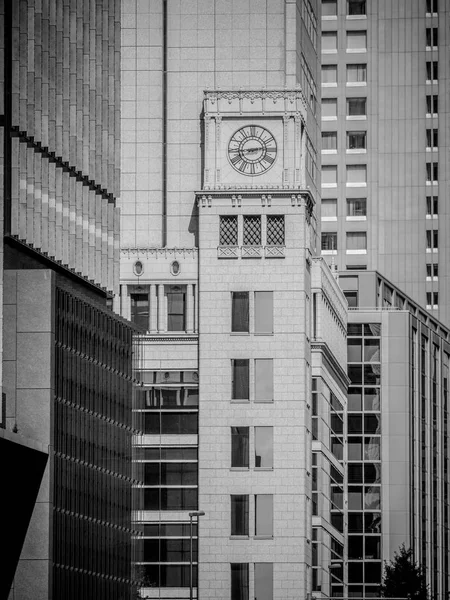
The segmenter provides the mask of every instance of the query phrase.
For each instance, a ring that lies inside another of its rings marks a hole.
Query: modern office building
[[[346,502],[349,597],[376,597],[384,560],[390,560],[402,543],[413,549],[415,560],[424,566],[431,598],[447,598],[450,589],[449,554],[449,519],[450,515],[449,484],[448,378],[450,351],[450,331],[403,292],[376,271],[346,271],[339,274],[339,284],[355,308],[348,312],[348,373],[350,380],[346,429],[347,445],[347,477],[344,498]]]
[[[322,253],[328,261],[333,260],[340,270],[363,268],[378,270],[443,322],[450,324],[449,272],[444,263],[448,250],[449,215],[446,200],[449,185],[448,162],[448,61],[448,41],[446,37],[450,15],[448,2],[438,0],[322,0],[322,223]]]
[[[42,2],[4,0],[0,4],[2,29],[1,42],[1,215],[5,238],[1,246],[3,338],[2,464],[9,463],[2,471],[11,500],[23,492],[13,511],[3,514],[2,555],[10,555],[15,564],[8,563],[4,581],[16,569],[10,596],[13,600],[60,598],[126,598],[130,590],[131,534],[132,342],[133,326],[107,309],[107,300],[118,288],[119,217],[115,199],[119,191],[120,8],[116,2]],[[16,487],[13,475],[22,479]]]

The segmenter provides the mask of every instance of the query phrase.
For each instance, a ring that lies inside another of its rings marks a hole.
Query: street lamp
[[[198,554],[198,529],[199,517],[205,515],[205,511],[194,511],[189,513],[190,521],[190,600],[193,600],[193,517],[197,517],[197,556]],[[197,568],[197,600],[198,600],[198,566]],[[198,563],[198,555],[197,557],[197,565]]]

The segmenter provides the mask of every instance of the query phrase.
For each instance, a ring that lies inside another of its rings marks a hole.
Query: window
[[[347,52],[365,51],[367,47],[367,31],[347,31]]]
[[[337,132],[323,132],[322,135],[322,151],[337,150]]]
[[[366,165],[347,165],[347,185],[350,186],[366,185],[367,177],[367,169]]]
[[[250,216],[243,216],[243,246],[261,246],[261,217],[258,215],[252,215]]]
[[[248,563],[231,563],[231,600],[249,600],[249,567]]]
[[[433,250],[433,251],[437,251],[438,247],[438,230],[427,230],[426,233],[426,247],[428,251]]]
[[[322,17],[332,17],[337,16],[337,0],[322,0]]]
[[[438,62],[436,61],[427,61],[426,64],[427,81],[436,80],[438,79]]]
[[[347,301],[349,307],[357,307],[358,305],[358,292],[356,291],[344,291],[344,295]]]
[[[149,299],[148,294],[130,294],[131,304],[131,321],[139,327],[144,330],[149,330]]]
[[[366,108],[367,98],[347,98],[347,116],[352,117],[366,117]]]
[[[429,309],[437,309],[438,307],[438,293],[436,292],[427,292],[426,295],[426,308]]]
[[[434,181],[438,181],[438,163],[426,163],[426,181],[429,182]]]
[[[436,95],[426,95],[427,114],[437,114],[438,112],[438,96]]]
[[[231,427],[231,468],[249,468],[249,427]]]
[[[426,1],[427,9],[427,13],[437,13],[438,11],[438,0],[428,0]]]
[[[167,299],[167,310],[168,320],[167,325],[168,331],[185,331],[185,286],[169,286],[164,288]]]
[[[255,535],[265,537],[273,537],[273,495],[265,494],[255,495]]]
[[[337,166],[333,165],[328,166],[322,166],[321,177],[322,175],[322,187],[337,187]]]
[[[269,426],[257,426],[255,429],[255,468],[268,469],[273,469],[273,427]]]
[[[426,266],[427,278],[439,279],[438,278],[438,264],[427,264]]]
[[[337,216],[337,199],[322,199],[321,206],[321,220],[336,220]]]
[[[284,215],[271,215],[267,217],[266,245],[271,246],[285,246],[285,234]]]
[[[322,232],[321,237],[321,251],[337,251],[337,232]]]
[[[198,505],[197,497],[198,493],[196,488],[142,488],[143,494],[139,500],[141,503],[141,510],[167,510],[171,511],[188,510],[196,510]]]
[[[427,216],[437,216],[438,214],[438,197],[436,196],[427,196],[426,199],[426,212]]]
[[[254,320],[254,330],[255,334],[273,334],[273,291],[261,291],[259,292],[255,292],[254,297],[254,313],[255,311]]]
[[[337,65],[322,65],[322,84],[326,85],[335,84],[337,83]]]
[[[349,253],[354,252],[358,253],[359,252],[366,252],[367,248],[367,232],[347,232],[347,252]]]
[[[366,0],[347,0],[347,14],[352,16],[361,15],[366,15]]]
[[[321,115],[323,120],[327,120],[327,119],[331,120],[337,118],[337,98],[326,98],[322,99],[321,110]]]
[[[362,217],[366,217],[367,211],[367,198],[347,198],[347,217],[356,217],[360,218]]]
[[[232,292],[232,317],[231,332],[249,332],[249,292]]]
[[[238,221],[237,216],[220,216],[220,224],[219,245],[224,246],[236,246],[238,243]]]
[[[333,52],[337,52],[337,32],[322,32],[322,52],[327,53]]]
[[[254,570],[255,600],[273,600],[273,563],[255,563]]]
[[[231,536],[249,536],[249,495],[231,495]]]
[[[436,27],[432,28],[426,28],[426,46],[429,47],[437,47],[438,45],[438,29],[439,28]]]
[[[144,412],[143,415],[144,422],[143,423],[145,434],[198,434],[198,416],[196,412],[183,412],[179,413],[175,412]]]
[[[232,400],[249,400],[249,359],[235,359],[231,361],[232,367]]]
[[[347,67],[347,83],[352,84],[359,84],[367,82],[367,64],[348,64]]]
[[[427,145],[428,148],[434,147],[438,147],[438,130],[436,129],[427,129],[426,131]]]
[[[359,132],[347,132],[347,150],[366,150],[366,131],[361,131]]]
[[[255,359],[255,402],[273,402],[273,359]]]

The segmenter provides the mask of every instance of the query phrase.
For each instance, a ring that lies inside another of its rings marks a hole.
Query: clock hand
[[[243,148],[242,153],[252,153],[256,152],[262,148],[258,147],[252,147],[254,148],[250,148],[244,149]]]

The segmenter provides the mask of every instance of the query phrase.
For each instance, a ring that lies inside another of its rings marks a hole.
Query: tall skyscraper
[[[450,323],[449,273],[444,261],[448,248],[449,215],[446,199],[449,184],[448,169],[448,111],[447,32],[449,19],[449,3],[438,0],[400,0],[393,2],[381,0],[322,0],[322,252],[341,269],[377,269],[443,322]]]
[[[5,237],[1,247],[1,277],[3,288],[3,388],[4,408],[2,448],[20,441],[2,461],[11,461],[8,471],[27,479],[29,468],[36,468],[28,490],[13,485],[12,498],[21,490],[23,495],[12,508],[27,507],[23,514],[3,514],[3,554],[20,547],[25,530],[16,528],[16,519],[30,519],[30,505],[37,496],[15,575],[12,597],[16,600],[32,598],[125,598],[130,589],[131,449],[132,326],[107,309],[107,300],[118,287],[118,251],[119,217],[115,202],[119,189],[120,6],[113,2],[43,2],[3,0],[0,4],[2,21],[1,50],[1,216]],[[48,460],[41,483],[36,475],[41,475],[47,452]],[[29,465],[22,467],[28,447]]]

